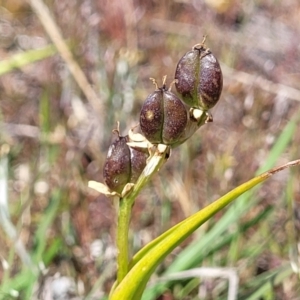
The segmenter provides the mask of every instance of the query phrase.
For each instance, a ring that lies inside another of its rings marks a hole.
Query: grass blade
[[[119,285],[111,296],[111,300],[122,299],[120,298],[129,299],[138,299],[141,294],[141,291],[157,266],[170,252],[192,233],[200,226],[215,214],[237,198],[239,196],[260,183],[264,181],[274,174],[288,167],[298,165],[300,164],[300,160],[297,160],[277,168],[264,173],[252,179],[236,188],[198,212],[180,223],[176,226],[176,230],[171,229],[168,235],[148,252],[145,256],[138,261]]]
[[[198,265],[210,250],[217,242],[219,237],[226,231],[230,224],[239,220],[258,200],[253,199],[248,201],[253,195],[253,190],[242,195],[238,201],[224,213],[223,217],[203,236],[192,243],[180,253],[164,274],[164,275],[188,269]],[[290,122],[286,126],[278,138],[271,150],[268,158],[265,163],[261,166],[257,172],[258,173],[262,172],[274,166],[278,158],[284,151],[292,139],[299,121],[299,114],[296,114],[296,117],[292,118]],[[149,300],[154,299],[164,291],[167,287],[169,283],[159,283],[150,288],[144,293],[143,300]]]
[[[49,57],[57,53],[56,49],[52,44],[41,49],[37,49],[31,50],[21,53],[16,54],[9,58],[5,60],[0,61],[0,76],[6,73],[13,71],[14,69],[21,68],[27,65],[32,63]]]

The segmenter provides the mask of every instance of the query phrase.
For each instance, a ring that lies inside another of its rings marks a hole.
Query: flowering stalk
[[[163,144],[158,144],[157,146],[153,146],[150,152],[151,155],[147,162],[146,166],[141,173],[135,184],[129,183],[125,185],[121,193],[112,190],[107,186],[101,183],[93,181],[89,181],[88,186],[108,196],[118,196],[119,198],[118,216],[117,227],[117,264],[118,268],[117,273],[117,280],[111,290],[110,295],[112,295],[115,289],[128,273],[129,267],[128,259],[129,259],[128,233],[131,214],[131,210],[136,198],[140,192],[153,176],[159,170],[169,157],[170,153],[170,147]],[[113,160],[110,159],[111,155],[115,150],[118,154],[120,144],[118,142],[113,144],[108,160],[110,163],[110,168],[107,168],[108,171],[114,168]],[[115,172],[110,178],[111,182],[117,183],[120,179],[119,173]],[[128,142],[127,145],[137,146],[138,144]],[[107,179],[109,175],[105,174]]]
[[[119,205],[118,217],[117,230],[117,250],[118,248],[117,259],[118,268],[117,275],[117,284],[121,282],[128,272],[128,238],[129,226],[131,214],[131,210],[135,200],[138,195],[143,188],[149,181],[151,179],[152,175],[156,173],[166,161],[169,155],[169,147],[164,145],[160,144],[153,155],[150,159],[145,168],[141,174],[138,180],[130,191],[122,198],[120,198]]]

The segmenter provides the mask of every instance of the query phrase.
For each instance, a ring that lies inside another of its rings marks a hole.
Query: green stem
[[[124,199],[120,198],[119,205],[118,219],[117,228],[117,247],[118,251],[117,258],[118,269],[117,274],[117,282],[120,283],[128,272],[128,261],[129,257],[128,242],[129,222],[130,224],[131,210],[132,204]]]
[[[128,260],[129,262],[128,238],[129,226],[131,214],[131,209],[138,194],[143,188],[150,180],[153,174],[155,174],[166,161],[169,154],[169,147],[162,145],[158,145],[157,149],[155,153],[151,158],[131,191],[126,195],[122,198],[120,198],[119,205],[118,215],[117,234],[117,262],[118,266],[117,277],[117,283],[113,289],[117,287],[117,286],[123,279],[127,275],[129,267]]]

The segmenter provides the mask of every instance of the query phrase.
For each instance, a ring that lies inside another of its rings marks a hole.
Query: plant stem
[[[164,145],[158,145],[156,151],[147,164],[145,168],[133,188],[129,193],[119,200],[118,220],[117,229],[117,262],[118,266],[117,277],[117,283],[115,287],[120,283],[127,274],[129,266],[128,262],[129,258],[128,242],[128,238],[129,226],[131,214],[131,209],[137,196],[142,189],[150,180],[153,174],[155,174],[166,161],[168,157],[170,151],[168,147]]]
[[[128,242],[129,222],[130,224],[131,211],[132,203],[123,198],[120,198],[119,205],[118,217],[117,232],[117,247],[118,251],[117,258],[118,269],[117,274],[117,282],[120,283],[128,272],[128,261],[129,257]]]

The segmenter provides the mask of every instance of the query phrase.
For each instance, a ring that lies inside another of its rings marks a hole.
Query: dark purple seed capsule
[[[158,88],[151,94],[146,99],[141,110],[140,117],[140,124],[141,130],[145,137],[153,144],[160,144],[171,145],[176,144],[179,138],[182,134],[187,124],[188,116],[185,106],[179,98],[169,90],[167,90],[164,83],[162,88]]]
[[[109,148],[106,160],[104,167],[103,174],[105,181],[106,185],[112,190],[121,194],[124,187],[130,180],[131,173],[130,150],[127,144],[127,138],[119,136],[117,140],[113,142]]]
[[[149,155],[148,153],[148,149],[133,148],[128,146],[129,138],[128,136],[123,137],[119,135],[117,140],[113,142],[109,148],[107,156],[104,167],[103,174],[106,185],[112,190],[120,194],[122,193],[123,189],[127,183],[135,183],[139,177],[146,165],[146,162]]]
[[[146,165],[147,160],[149,156],[149,154],[148,149],[146,149],[134,148],[130,147],[131,157],[131,176],[130,181],[131,183],[135,183],[138,179],[144,169]]]
[[[153,144],[158,144],[162,142],[162,137],[164,118],[164,109],[163,96],[163,92],[159,89],[149,95],[145,101],[141,110],[140,117],[140,124],[141,130],[146,138]]]
[[[195,46],[181,58],[177,66],[175,74],[176,83],[175,84],[177,91],[182,97],[183,101],[187,104],[192,107],[200,108],[205,111],[213,107],[218,101],[222,92],[223,80],[222,72],[218,61],[209,49],[205,48],[204,41],[202,43]]]

